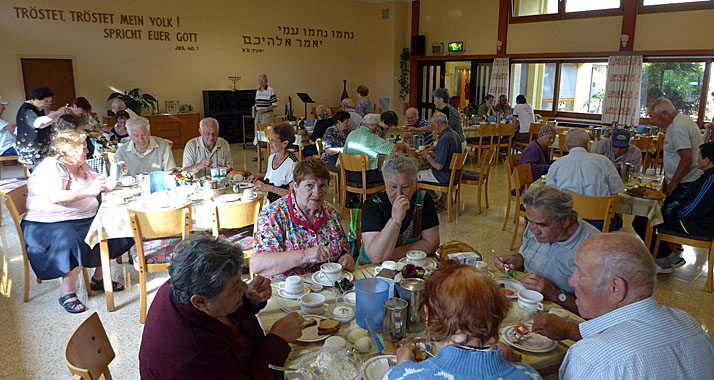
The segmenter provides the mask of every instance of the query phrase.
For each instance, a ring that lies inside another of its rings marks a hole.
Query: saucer
[[[526,339],[519,343],[516,337],[514,329],[516,327],[512,325],[502,328],[501,333],[502,341],[520,350],[535,353],[543,353],[553,351],[557,346],[557,342],[537,333],[530,332],[526,334],[525,333]]]
[[[525,289],[521,282],[511,278],[507,277],[500,277],[493,280],[500,285],[502,284],[504,288],[513,291],[515,295],[507,296],[506,297],[513,300],[518,298],[518,292]]]
[[[436,269],[437,265],[437,263],[432,259],[427,257],[423,265],[419,265],[425,269],[432,270]],[[400,263],[404,263],[405,265],[410,263],[406,257],[402,257],[399,261]]]
[[[289,293],[287,292],[283,289],[279,289],[278,292],[279,296],[283,297],[283,298],[296,300],[303,296],[304,295],[310,292],[310,290],[307,285],[303,284],[303,290],[301,293],[295,294]]]
[[[214,201],[220,202],[223,203],[236,202],[241,200],[242,199],[240,195],[236,194],[225,194],[214,197]]]
[[[335,283],[331,281],[325,276],[321,275],[319,271],[312,274],[312,281],[317,284],[321,285],[325,287],[332,287]],[[354,281],[354,277],[351,272],[343,271],[340,280],[346,278],[350,281]]]

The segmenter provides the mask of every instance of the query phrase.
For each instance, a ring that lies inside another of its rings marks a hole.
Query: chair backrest
[[[134,230],[139,232],[141,236],[139,238],[149,239],[180,235],[184,239],[188,236],[191,225],[191,203],[182,207],[165,211],[154,212],[150,212],[128,209],[129,217]]]
[[[531,123],[531,124],[529,128],[529,143],[533,141],[537,136],[544,123]]]
[[[520,197],[520,189],[523,185],[527,189],[533,181],[531,167],[530,163],[524,163],[526,164],[521,164],[514,167],[512,175],[514,181],[513,185],[516,191],[516,195]]]
[[[322,154],[324,150],[323,144],[323,140],[320,138],[319,137],[316,141],[316,149],[318,153],[318,156],[322,156]]]
[[[650,136],[643,136],[638,139],[633,141],[635,146],[636,146],[644,153],[648,151],[654,139]]]
[[[366,179],[366,173],[369,167],[369,162],[367,154],[357,155],[352,155],[340,153],[339,155],[341,175],[341,181],[346,184],[346,175],[345,171],[361,172],[362,176],[362,186],[365,187],[367,182]]]
[[[481,124],[479,127],[479,145],[487,145],[493,142],[493,137],[498,137],[498,130],[497,125],[493,124]]]
[[[108,338],[97,312],[94,312],[74,331],[66,345],[64,356],[64,360],[70,371],[74,375],[86,380],[94,380],[99,379],[102,374],[106,380],[112,379],[108,366],[115,357],[115,353]]]
[[[215,202],[215,206],[213,214],[213,235],[218,236],[221,229],[227,229],[240,228],[256,224],[257,220],[262,208],[263,201],[263,197],[257,197],[256,199],[248,202]]]
[[[507,162],[510,165],[508,174],[512,173],[513,168],[518,165],[520,164],[520,160],[522,156],[521,152],[516,154],[512,154]]]
[[[611,219],[615,216],[615,212],[618,199],[618,194],[604,197],[592,197],[579,194],[564,189],[562,189],[573,197],[574,203],[573,209],[578,212],[583,219],[598,220],[604,220],[603,232],[608,232]]]
[[[451,161],[449,165],[451,172],[449,187],[459,184],[463,171],[468,153],[464,152],[465,153],[454,153],[451,158]]]
[[[13,220],[20,242],[20,246],[23,252],[23,256],[27,259],[25,248],[25,243],[21,226],[22,218],[26,211],[26,203],[28,191],[27,185],[25,184],[21,186],[9,191],[4,194],[6,198],[6,204]]]
[[[479,182],[485,178],[489,178],[491,167],[492,166],[494,153],[497,151],[493,148],[485,148],[487,149],[482,149],[481,156],[479,159]]]
[[[513,137],[515,129],[515,125],[513,124],[498,124],[497,128],[499,137],[504,138],[509,138],[509,139]]]

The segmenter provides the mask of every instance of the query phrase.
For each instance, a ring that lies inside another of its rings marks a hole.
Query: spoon
[[[430,357],[435,357],[435,355],[428,350],[424,342],[417,342],[415,345],[421,352]]]
[[[311,371],[303,368],[295,368],[283,367],[270,364],[267,365],[270,369],[282,371],[287,372],[295,372],[299,374],[307,375],[310,379],[315,379],[317,378],[315,374]]]

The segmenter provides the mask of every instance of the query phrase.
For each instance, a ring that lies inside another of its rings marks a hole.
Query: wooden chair
[[[8,156],[0,156],[0,179],[2,176],[2,170],[4,165],[3,162],[8,161],[15,161],[19,158],[18,157],[17,155],[12,155]]]
[[[632,140],[632,144],[638,147],[643,155],[643,159],[641,167],[644,172],[649,165],[651,153],[650,155],[650,149],[653,143],[653,138],[650,136],[643,136],[635,140]]]
[[[514,230],[510,247],[509,249],[513,251],[518,234],[520,222],[520,218],[526,216],[525,209],[521,207],[521,202],[520,198],[521,194],[520,190],[523,185],[527,190],[533,181],[531,167],[530,163],[515,166],[512,175],[515,192],[516,209],[514,215]],[[527,222],[524,222],[524,232],[527,227]],[[510,207],[510,200],[509,205]]]
[[[460,199],[461,179],[467,156],[468,153],[453,153],[449,167],[451,171],[451,176],[448,185],[443,185],[436,183],[417,182],[417,190],[431,190],[440,193],[447,193],[447,210],[449,223],[453,221],[451,209],[452,209],[452,203],[454,202],[453,195],[456,195],[456,202],[459,215],[461,215],[462,211],[458,205],[460,205]]]
[[[25,177],[28,177],[29,179],[30,174],[31,174],[27,167],[23,164],[22,164]]]
[[[212,232],[214,237],[219,237],[221,230],[233,230],[224,236],[230,243],[240,245],[243,251],[244,257],[250,260],[253,248],[253,238],[258,217],[262,209],[264,197],[261,196],[252,201],[244,202],[214,202],[214,208],[212,216],[213,220],[213,225]],[[248,261],[249,274],[250,278],[254,277],[253,273],[250,266],[250,261]]]
[[[270,147],[268,142],[272,134],[273,124],[256,124],[256,132],[261,131],[265,133],[266,141],[258,141],[257,149],[258,157],[259,173],[262,173],[262,161],[267,159],[271,155]],[[263,152],[266,152],[264,157]]]
[[[359,194],[361,202],[365,202],[368,195],[383,191],[385,187],[383,183],[375,184],[367,184],[366,175],[369,165],[368,157],[366,154],[360,155],[351,155],[339,153],[340,169],[340,191],[341,215],[343,215],[346,201],[346,192]],[[361,182],[357,183],[347,182],[346,171],[361,172]]]
[[[692,247],[708,249],[709,250],[708,259],[708,271],[706,283],[706,291],[710,293],[714,291],[713,280],[714,258],[714,241],[712,238],[696,236],[668,230],[661,229],[657,231],[657,237],[653,252],[654,259],[656,259],[659,247],[662,241],[677,244],[687,245]]]
[[[663,170],[663,153],[664,139],[664,135],[660,135],[656,141],[656,148],[654,154],[650,156],[648,164],[656,171],[659,166],[660,174],[661,174]]]
[[[30,274],[30,269],[29,260],[27,255],[25,242],[21,226],[22,218],[26,211],[27,185],[25,184],[21,186],[6,192],[0,192],[6,199],[6,204],[11,215],[18,235],[20,248],[22,252],[24,267],[24,302],[29,302]],[[86,268],[82,268],[82,272],[87,291],[88,296],[92,295],[89,278]],[[42,281],[37,279],[38,284]]]
[[[471,138],[467,139],[467,147],[472,149],[477,159],[481,157],[481,150],[484,149],[491,148],[498,136],[498,130],[496,124],[481,124],[479,128],[478,137]]]
[[[329,171],[330,175],[331,182],[334,183],[334,187],[333,202],[335,204],[340,201],[340,186],[339,176],[337,172]],[[323,141],[320,137],[316,141],[316,147],[319,157],[321,157],[324,151]]]
[[[191,225],[191,203],[182,207],[166,211],[150,212],[128,209],[129,218],[134,235],[135,245],[130,251],[133,258],[133,266],[139,273],[140,299],[140,323],[145,323],[147,308],[146,273],[166,271],[173,258],[174,250],[180,241],[188,236]],[[143,239],[154,239],[145,241]],[[176,237],[181,234],[180,238]]]
[[[507,178],[508,182],[507,195],[507,208],[502,228],[502,232],[506,230],[506,226],[510,215],[511,202],[516,202],[516,207],[520,206],[519,205],[519,201],[517,197],[517,192],[513,185],[513,173],[514,167],[520,165],[521,154],[513,154],[510,159],[506,160],[507,170]]]
[[[510,157],[512,146],[513,137],[515,129],[515,124],[498,124],[497,129],[497,137],[493,144],[495,151],[495,165],[497,165],[500,157],[500,152],[502,148],[505,148],[506,155],[506,159]]]
[[[477,202],[478,213],[481,214],[482,211],[481,206],[481,199],[482,187],[484,188],[486,207],[487,209],[489,207],[488,196],[488,180],[494,156],[495,150],[496,149],[491,148],[482,150],[482,154],[478,161],[479,171],[470,171],[464,170],[462,174],[460,183],[463,185],[474,185],[478,187]],[[463,210],[463,205],[460,206]]]
[[[73,375],[72,379],[95,380],[102,378],[106,380],[111,380],[112,377],[108,366],[116,356],[108,337],[97,312],[93,312],[73,333],[66,345],[64,356],[64,360],[70,371]]]
[[[557,151],[556,151],[554,146],[550,146],[551,155],[551,159],[554,157],[561,157],[565,155],[565,153],[568,149],[567,150],[566,139],[566,135],[559,133],[558,134],[558,146],[559,144]]]
[[[542,127],[543,123],[531,123],[529,130],[529,138],[528,142],[521,142],[513,140],[513,148],[518,151],[523,151],[524,148],[534,140],[540,131],[541,127]]]
[[[616,194],[611,196],[601,197],[592,197],[579,194],[564,189],[562,189],[573,197],[574,203],[573,209],[578,212],[581,218],[591,220],[604,220],[602,232],[608,232],[609,230],[611,219],[615,216],[615,212],[618,199],[618,195]]]

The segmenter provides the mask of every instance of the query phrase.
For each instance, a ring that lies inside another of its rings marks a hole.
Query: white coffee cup
[[[488,275],[488,264],[483,261],[476,261],[475,265],[474,266],[478,271],[486,275]]]
[[[130,186],[134,184],[135,182],[134,178],[130,176],[122,176],[120,180],[121,185],[124,186]]]
[[[426,252],[418,250],[411,250],[406,253],[407,262],[413,264],[417,266],[423,266],[426,260],[427,255]]]
[[[327,279],[332,282],[341,280],[342,274],[342,265],[338,263],[334,263],[330,262],[331,263],[325,263],[320,266],[320,271],[321,275]]]
[[[536,291],[530,290],[522,290],[518,292],[518,303],[521,308],[529,312],[543,311],[544,307],[542,302],[544,298],[542,294]]]
[[[304,284],[302,278],[298,276],[288,276],[284,282],[279,283],[279,289],[289,294],[293,295],[300,294],[304,292]]]
[[[303,314],[313,314],[318,315],[323,313],[326,309],[325,296],[318,293],[308,293],[299,298],[300,307]]]
[[[253,188],[247,188],[243,190],[242,197],[243,200],[249,200],[253,199],[254,195],[254,193]]]

